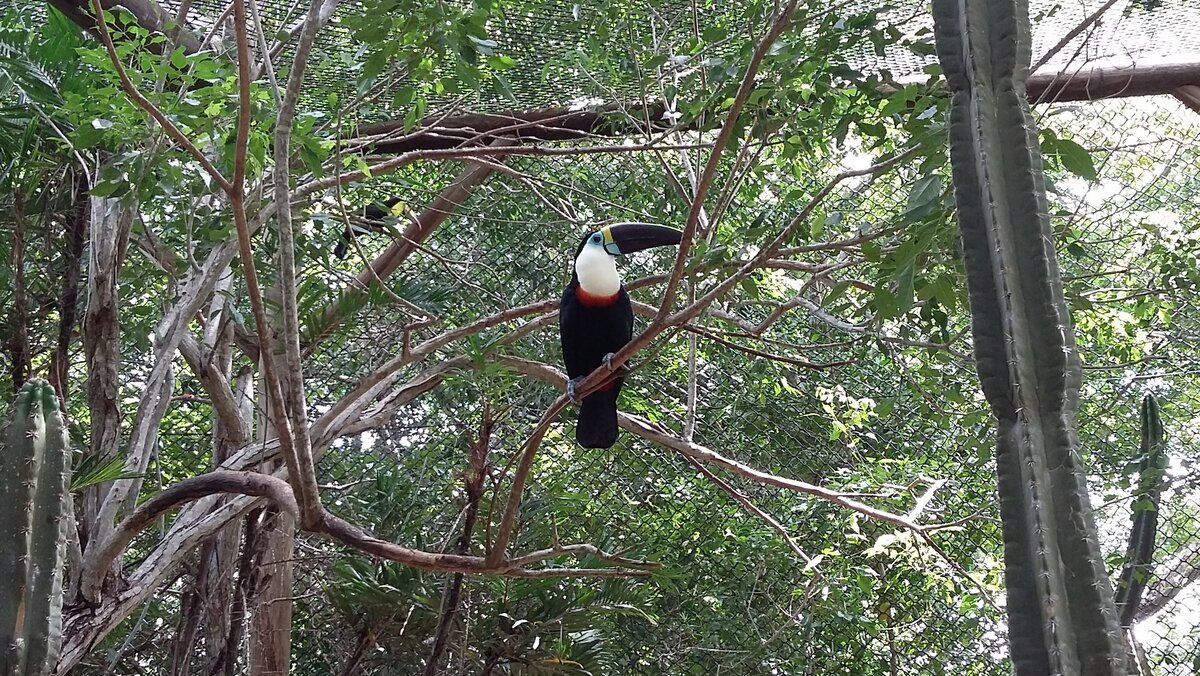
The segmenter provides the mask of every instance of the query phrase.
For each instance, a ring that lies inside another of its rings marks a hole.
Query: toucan
[[[588,234],[580,243],[575,253],[573,276],[562,295],[559,318],[562,353],[569,378],[568,395],[575,401],[575,384],[602,364],[611,366],[611,357],[632,339],[633,313],[631,302],[617,271],[614,257],[655,247],[680,244],[682,234],[679,230],[659,225],[640,223],[618,223]],[[624,376],[618,376],[582,399],[576,429],[576,442],[587,448],[610,448],[617,440],[617,399],[624,380]]]
[[[397,218],[403,214],[407,207],[400,197],[393,197],[382,203],[373,203],[363,207],[361,223],[352,220],[346,226],[335,246],[334,253],[338,259],[345,259],[351,240],[361,235],[376,231],[381,231],[385,229],[385,219],[389,217]]]

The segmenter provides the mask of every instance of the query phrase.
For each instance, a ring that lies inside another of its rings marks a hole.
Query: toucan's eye
[[[591,238],[591,242],[597,244],[601,243],[602,239],[601,233],[597,233],[593,234]]]

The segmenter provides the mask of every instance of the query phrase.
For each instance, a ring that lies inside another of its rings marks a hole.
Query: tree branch
[[[274,144],[274,193],[276,201],[284,206],[275,213],[279,242],[280,287],[282,299],[284,361],[289,376],[280,382],[282,399],[275,402],[277,418],[287,415],[293,440],[294,465],[289,465],[289,479],[298,490],[302,525],[307,529],[315,528],[322,518],[322,510],[312,454],[299,335],[295,250],[290,197],[290,143],[293,123],[311,47],[320,25],[321,0],[311,0],[290,67],[290,71],[281,106],[276,116]],[[249,126],[249,105],[250,58],[244,0],[235,0],[235,23],[238,43],[241,110],[244,122],[239,123],[239,156],[244,167],[245,146],[243,142]],[[274,356],[269,349],[263,349],[264,364],[271,362]],[[264,324],[258,326],[261,340],[268,341]],[[237,174],[234,180],[240,192],[242,174]]]
[[[88,559],[81,581],[81,590],[85,598],[97,600],[105,572],[137,534],[161,515],[178,506],[216,493],[229,493],[268,498],[281,509],[295,516],[299,513],[292,490],[286,481],[261,473],[223,470],[214,470],[208,473],[190,478],[163,490],[142,504],[128,517],[122,521],[97,555]]]
[[[398,138],[389,138],[397,132],[404,132],[407,126],[404,120],[394,120],[359,127],[357,134],[346,141],[363,143],[372,153],[397,154],[418,150],[445,149],[487,145],[497,139],[512,139],[518,142],[587,140],[603,136],[634,136],[649,131],[642,119],[650,119],[652,129],[655,121],[662,119],[665,106],[659,102],[633,107],[627,115],[622,104],[611,104],[588,109],[574,109],[558,107],[495,113],[465,113],[457,115],[443,115],[424,119],[410,132],[406,132]]]
[[[344,307],[356,298],[360,298],[377,280],[387,279],[435,230],[467,200],[472,193],[494,170],[489,166],[470,165],[445,187],[405,229],[400,240],[394,242],[370,263],[368,268],[359,274],[352,286],[344,290],[337,300],[324,310],[310,335],[306,337],[305,354],[309,354],[344,318]]]
[[[695,188],[676,259],[654,323],[659,325],[665,321],[672,305],[703,214],[705,200],[715,178],[722,154],[728,145],[736,126],[736,122],[753,88],[757,73],[770,48],[789,25],[797,4],[797,0],[790,0],[786,6],[777,14],[772,25],[755,50],[736,94]],[[612,366],[620,366],[623,362],[614,357]]]

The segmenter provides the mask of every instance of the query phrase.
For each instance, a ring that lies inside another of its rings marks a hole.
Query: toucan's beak
[[[613,255],[620,255],[632,253],[654,247],[680,244],[683,232],[665,226],[643,223],[627,222],[614,224],[601,230],[604,236],[604,246],[607,252]]]

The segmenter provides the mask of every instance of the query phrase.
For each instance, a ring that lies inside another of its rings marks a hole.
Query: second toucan
[[[560,336],[563,356],[569,379],[568,392],[573,400],[575,384],[602,364],[609,364],[612,356],[632,339],[633,313],[631,302],[616,267],[615,257],[655,247],[680,244],[682,234],[679,230],[659,225],[640,223],[619,223],[588,234],[580,243],[575,253],[573,277],[563,293],[560,308]],[[617,440],[617,399],[625,377],[618,377],[581,400],[575,438],[582,446],[590,448],[610,448]]]
[[[386,218],[400,218],[407,210],[407,206],[400,197],[393,197],[381,203],[372,203],[365,206],[362,211],[361,219],[351,219],[340,236],[334,250],[335,256],[340,260],[345,258],[352,240],[362,235],[377,231],[383,231],[386,226]]]

